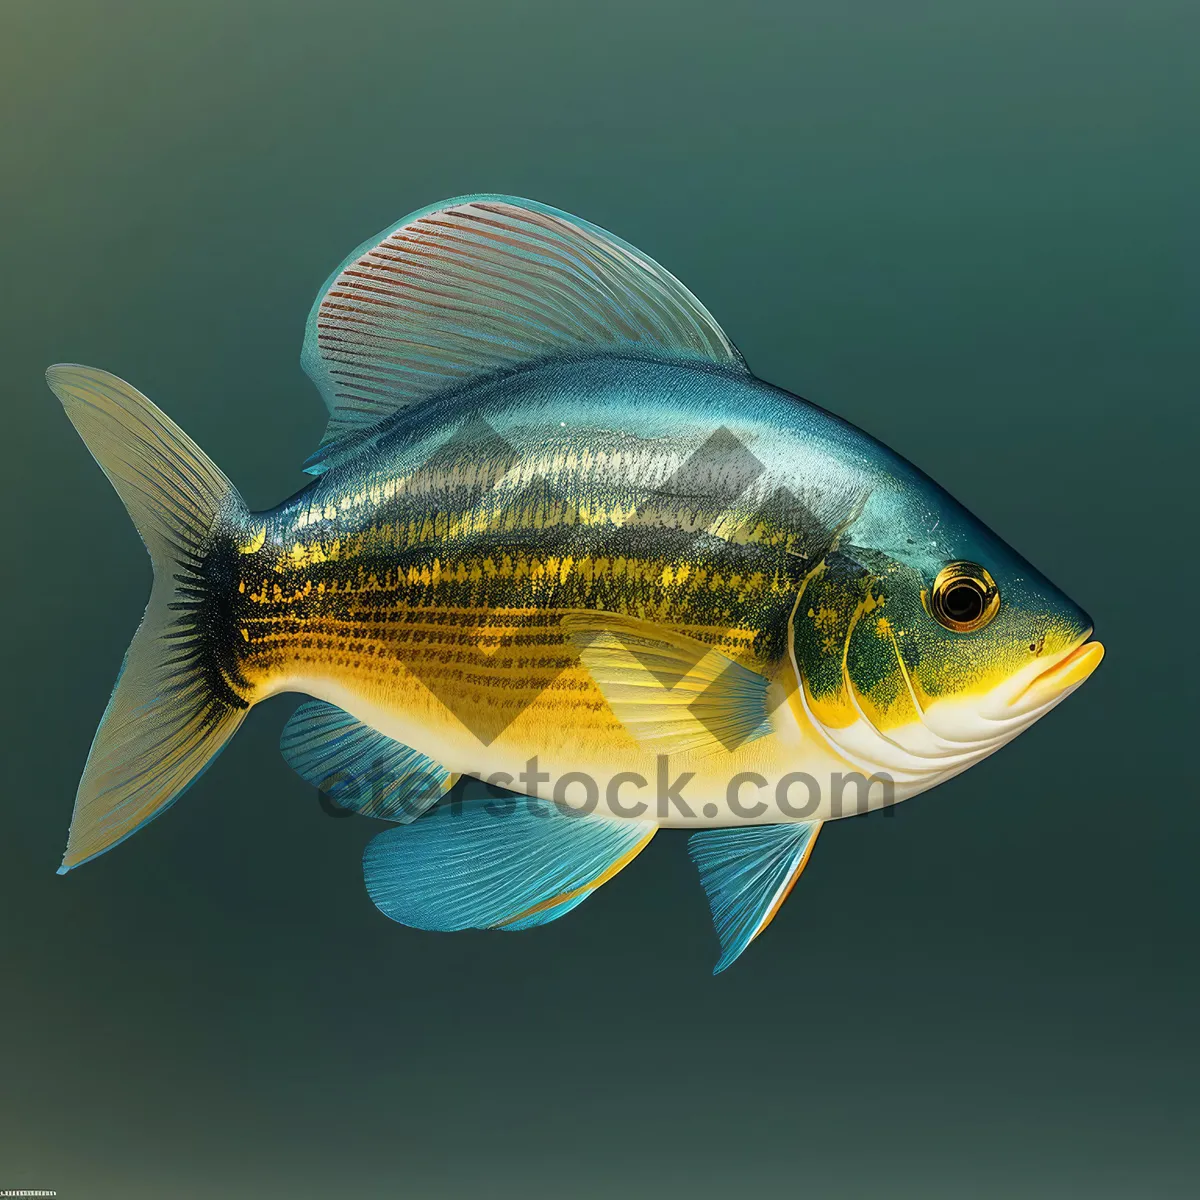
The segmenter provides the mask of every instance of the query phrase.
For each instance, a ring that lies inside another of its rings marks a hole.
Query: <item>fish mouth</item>
[[[1084,682],[1098,667],[1104,655],[1104,647],[1100,642],[1092,640],[1090,629],[1078,644],[1065,652],[1038,674],[1009,700],[1009,707],[1027,711],[1061,697]]]

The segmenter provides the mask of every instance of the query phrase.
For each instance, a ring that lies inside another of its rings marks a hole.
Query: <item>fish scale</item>
[[[726,969],[769,924],[807,864],[823,822],[908,799],[966,770],[1046,714],[1090,675],[1103,655],[1084,612],[918,469],[840,418],[754,377],[711,313],[676,279],[646,255],[598,227],[530,200],[475,195],[417,211],[355,250],[328,279],[311,311],[301,359],[330,411],[308,487],[270,511],[251,514],[230,482],[183,431],[129,384],[96,369],[61,364],[48,372],[49,385],[126,505],[155,566],[151,598],[82,772],[63,871],[109,850],[167,808],[196,780],[260,700],[283,691],[307,694],[280,742],[286,760],[336,807],[393,822],[363,856],[368,894],[389,918],[425,929],[530,929],[565,915],[632,861],[662,826],[700,829],[689,844],[708,895]],[[451,790],[463,775],[494,785],[487,799]]]

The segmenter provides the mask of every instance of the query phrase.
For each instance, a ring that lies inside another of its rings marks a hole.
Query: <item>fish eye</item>
[[[999,590],[993,578],[985,568],[971,562],[960,561],[950,563],[939,572],[934,582],[930,598],[930,610],[935,619],[946,628],[956,632],[973,632],[982,628],[994,617],[1000,606]]]

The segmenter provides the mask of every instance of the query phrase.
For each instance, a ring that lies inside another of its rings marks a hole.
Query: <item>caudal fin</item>
[[[61,873],[103,853],[163,811],[195,780],[235,732],[250,705],[217,664],[205,638],[211,636],[212,600],[204,569],[207,549],[223,531],[240,523],[246,506],[231,483],[188,436],[134,388],[109,373],[77,365],[56,365],[47,370],[47,381],[88,448],[116,490],[151,555],[154,577],[149,605],[130,646],[93,744],[80,782]]]

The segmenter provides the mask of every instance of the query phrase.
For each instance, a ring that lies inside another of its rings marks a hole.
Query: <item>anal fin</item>
[[[689,837],[689,853],[696,864],[711,907],[714,925],[721,945],[721,955],[712,973],[718,974],[734,962],[754,938],[769,925],[806,866],[822,822],[804,822],[706,830]]]
[[[423,754],[374,730],[338,707],[321,701],[308,701],[299,707],[285,726],[280,744],[285,761],[303,778],[324,793],[339,808],[399,823],[411,822],[435,804],[452,787],[458,776]]]
[[[428,930],[455,931],[473,928],[528,929],[563,916],[630,862],[650,842],[657,825],[573,812],[544,801],[511,795],[502,799],[481,798],[441,806],[408,827],[383,831],[368,844],[364,856],[365,881],[372,900],[385,915],[405,925]]]

